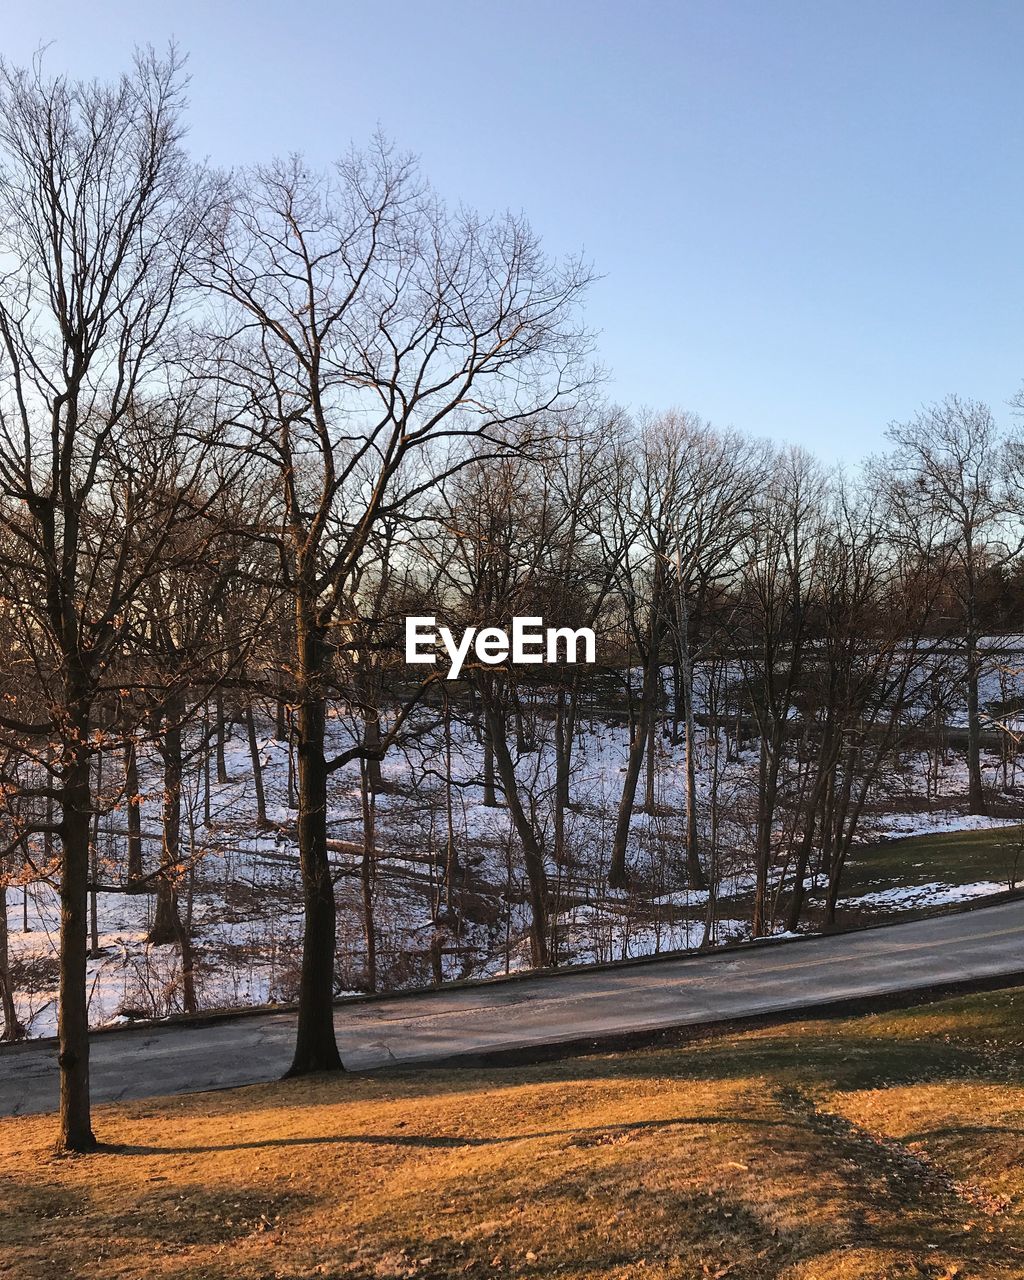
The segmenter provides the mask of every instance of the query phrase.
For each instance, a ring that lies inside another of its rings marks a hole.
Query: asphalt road
[[[778,1013],[844,999],[863,998],[972,979],[1024,973],[1024,899],[967,912],[858,932],[604,969],[488,983],[427,994],[346,1002],[338,1007],[335,1023],[345,1067],[359,1071],[394,1064],[425,1064],[442,1059]],[[179,1023],[104,1032],[92,1037],[91,1075],[94,1100],[107,1101],[189,1092],[272,1080],[289,1065],[295,1022],[293,1013],[247,1015],[206,1025]],[[48,1041],[0,1048],[0,1116],[55,1110],[58,1084],[55,1043]]]

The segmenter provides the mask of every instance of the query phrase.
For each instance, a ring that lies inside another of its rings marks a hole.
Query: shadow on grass
[[[578,1145],[586,1145],[586,1135],[611,1136],[676,1127],[736,1126],[755,1129],[785,1127],[789,1124],[786,1120],[732,1115],[707,1115],[671,1117],[640,1121],[522,1132],[492,1137],[461,1135],[382,1134],[378,1133],[271,1138],[244,1142],[204,1145],[158,1146],[135,1144],[108,1145],[103,1149],[117,1155],[150,1156],[194,1155],[319,1145],[360,1145],[403,1148],[444,1149],[482,1148],[563,1137],[578,1139]]]
[[[288,1106],[344,1103],[347,1084],[354,1080],[390,1099],[445,1096],[485,1088],[496,1090],[535,1086],[666,1079],[729,1083],[767,1075],[784,1084],[797,1080],[805,1088],[843,1091],[921,1083],[954,1083],[966,1080],[1004,1085],[1024,1084],[1024,1055],[1017,1049],[996,1059],[985,1044],[957,1043],[942,1035],[862,1035],[854,1027],[823,1034],[819,1025],[805,1030],[798,1024],[778,1033],[750,1033],[740,1037],[671,1049],[662,1048],[557,1060],[520,1066],[474,1067],[448,1071],[399,1068],[360,1075],[319,1078],[307,1097],[288,1097]]]
[[[835,1024],[791,1024],[776,1031],[758,1031],[696,1044],[572,1058],[522,1065],[446,1069],[398,1068],[367,1073],[316,1076],[247,1088],[243,1113],[279,1108],[295,1109],[381,1103],[391,1107],[485,1090],[499,1094],[520,1089],[584,1086],[688,1081],[710,1085],[765,1080],[767,1090],[796,1086],[811,1095],[923,1084],[946,1085],[961,1083],[1024,1086],[1024,1053],[1011,1042],[996,1054],[992,1049],[994,1023],[982,1020],[959,1042],[949,1038],[941,1004],[899,1014],[900,1034],[887,1034],[886,1020],[873,1017]],[[400,1134],[352,1135],[335,1139],[340,1142],[376,1142],[382,1145],[456,1147],[516,1141],[516,1137],[491,1139],[457,1135],[450,1137]],[[175,1147],[122,1147],[123,1154],[170,1154]],[[713,1116],[694,1121],[679,1120],[670,1123],[741,1123],[735,1117]],[[1016,1022],[1023,999],[1017,998],[1004,1011],[1009,1034],[1011,1017]],[[999,1010],[978,1007],[975,1013],[991,1020]],[[562,1129],[520,1137],[561,1136]],[[256,1148],[264,1144],[256,1138],[237,1149]],[[317,1139],[297,1139],[297,1143],[315,1145]]]

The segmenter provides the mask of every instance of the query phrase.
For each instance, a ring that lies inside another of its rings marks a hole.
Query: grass
[[[910,837],[896,837],[854,846],[843,876],[837,922],[840,927],[851,927],[914,916],[931,909],[949,909],[950,898],[934,898],[931,892],[912,893],[915,888],[931,885],[959,886],[988,882],[994,885],[993,893],[1024,884],[1024,824],[968,831],[943,832]],[[825,883],[808,893],[803,916],[803,926],[815,931],[825,927]],[[721,914],[749,920],[753,905],[753,895],[742,892],[720,906]],[[857,902],[861,895],[890,890],[910,892],[884,901]],[[703,920],[702,911],[680,911],[678,919]],[[783,918],[788,899],[783,893],[778,920]]]
[[[96,1109],[97,1132],[109,1146],[93,1157],[56,1159],[48,1153],[53,1117],[0,1121],[0,1276],[138,1278],[472,1277],[501,1276],[787,1280],[1021,1277],[1024,1273],[1024,1032],[1024,990],[958,998],[906,1011],[832,1022],[806,1022],[671,1048],[516,1068],[315,1079]]]
[[[856,846],[844,878],[843,895],[851,897],[880,888],[912,886],[936,882],[954,886],[989,880],[1008,888],[1010,876],[1024,880],[1024,825],[967,831],[946,832],[884,840],[877,843]]]

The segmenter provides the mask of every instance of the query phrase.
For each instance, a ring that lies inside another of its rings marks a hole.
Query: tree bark
[[[758,813],[755,857],[756,857],[754,902],[752,920],[752,937],[760,937],[767,929],[767,899],[768,877],[772,859],[772,840],[773,826],[778,797],[778,778],[784,732],[776,725],[772,725],[770,741],[766,733],[762,736],[759,765]]]
[[[495,767],[494,750],[490,734],[489,721],[485,714],[485,727],[483,737],[483,806],[492,808],[499,807],[495,788]]]
[[[133,738],[129,735],[125,740],[125,784],[127,808],[127,877],[130,882],[140,880],[144,873],[143,864],[139,780],[136,745]]]
[[[626,770],[619,802],[608,875],[609,888],[628,889],[629,879],[626,861],[631,819],[640,775],[648,745],[648,734],[654,716],[657,685],[658,644],[661,630],[652,618],[648,640],[649,648],[644,667],[640,706],[628,752]]]
[[[691,887],[698,890],[706,889],[708,884],[700,858],[697,813],[696,763],[696,725],[693,701],[693,669],[690,650],[689,627],[689,612],[683,587],[681,562],[677,552],[676,574],[679,650],[677,662],[678,678],[680,682],[685,723],[685,773],[687,830],[686,853],[688,879]]]
[[[555,741],[554,839],[554,858],[557,865],[563,866],[566,858],[565,841],[565,814],[568,807],[569,797],[570,755],[566,735],[566,691],[560,686],[557,691],[556,700],[556,712],[554,729]]]
[[[288,738],[287,709],[285,694],[283,688],[279,687],[275,700],[275,739],[279,742],[286,742]]]
[[[325,654],[323,638],[315,622],[313,606],[300,592],[296,599],[296,619],[298,779],[298,836],[304,904],[304,929],[295,1053],[287,1077],[343,1069],[334,1031],[334,974],[336,939],[336,906],[327,848],[327,822],[326,703],[324,690]]]
[[[90,715],[86,699],[73,706],[70,740],[76,746],[62,778],[60,837],[61,847],[58,1048],[60,1075],[59,1127],[56,1148],[59,1152],[85,1153],[94,1150],[97,1144],[91,1125],[87,981],[89,845],[92,802],[90,782],[90,763],[87,748]]]
[[[451,706],[448,697],[444,693],[443,704],[445,735],[445,797],[446,841],[444,874],[445,896],[445,905],[450,908],[452,904],[455,879],[459,872],[458,850],[456,841],[453,802],[452,735],[451,730]]]
[[[181,863],[180,834],[182,759],[181,724],[182,705],[177,699],[168,705],[164,719],[161,749],[164,765],[163,788],[161,873],[157,878],[157,904],[153,923],[146,940],[155,945],[172,944],[179,940],[181,929],[177,903],[176,885]]]
[[[377,957],[373,891],[375,832],[374,795],[367,761],[363,760],[361,764],[361,799],[363,826],[363,847],[360,863],[360,877],[366,956],[366,989],[371,994],[377,991]]]
[[[966,641],[967,675],[968,744],[967,749],[969,782],[968,811],[974,815],[987,815],[981,769],[981,732],[979,698],[980,665],[977,637],[972,605],[968,625]]]
[[[505,729],[493,692],[483,687],[481,694],[487,722],[488,738],[491,743],[507,806],[522,847],[530,892],[531,914],[531,956],[534,967],[546,967],[550,962],[547,925],[548,891],[543,851],[520,800],[514,766],[508,747]]]
[[[215,731],[217,780],[219,784],[226,784],[231,780],[227,770],[225,753],[226,727],[223,691],[218,688],[215,699]]]
[[[379,750],[381,741],[380,722],[380,713],[375,704],[375,693],[367,687],[363,696],[367,699],[368,707],[363,711],[364,726],[363,743],[368,752]],[[382,773],[382,760],[371,754],[365,761],[368,783],[375,796],[385,790],[385,786]],[[368,678],[365,682],[368,687],[371,682]]]
[[[638,722],[628,752],[626,770],[619,802],[608,875],[608,886],[615,889],[628,889],[629,878],[626,860],[631,819],[640,774],[646,752],[648,717],[647,697],[645,693]]]
[[[0,881],[0,1010],[3,1016],[3,1031],[0,1035],[0,1040],[13,1041],[20,1039],[24,1034],[24,1028],[17,1019],[10,968],[7,911],[7,884]]]
[[[257,809],[257,825],[264,828],[268,826],[262,763],[257,736],[254,712],[251,703],[246,703],[245,716],[248,744],[252,766],[254,787]]]
[[[819,750],[815,778],[805,809],[804,829],[797,850],[795,863],[793,887],[786,919],[786,930],[795,933],[801,920],[806,896],[805,881],[810,859],[819,812],[823,810],[825,797],[834,779],[836,764],[835,735],[833,731],[832,716],[836,696],[833,689],[829,706],[829,717],[823,729],[822,743]],[[824,814],[822,813],[822,842],[824,845]]]
[[[194,952],[190,932],[181,919],[178,888],[182,863],[181,848],[181,787],[183,772],[182,727],[185,711],[184,698],[178,694],[167,705],[161,746],[164,760],[164,794],[162,818],[163,845],[162,850],[162,873],[157,882],[157,906],[153,926],[148,936],[150,943],[173,944],[178,947],[182,968],[182,1007],[185,1013],[196,1013],[198,1005],[195,983]]]
[[[646,761],[643,812],[649,815],[654,815],[656,806],[656,752],[657,718],[654,707],[648,719],[646,735]]]

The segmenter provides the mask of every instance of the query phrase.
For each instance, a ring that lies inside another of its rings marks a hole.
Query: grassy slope
[[[957,999],[905,1012],[828,1023],[808,1022],[683,1047],[505,1070],[323,1079],[98,1109],[97,1130],[113,1147],[92,1158],[56,1160],[46,1154],[52,1119],[0,1121],[0,1275],[15,1277],[380,1277],[399,1276],[732,1277],[736,1280],[847,1280],[852,1277],[1019,1277],[1024,1275],[1024,1098],[1023,991]]]
[[[886,840],[856,847],[843,884],[843,896],[848,897],[890,886],[909,886],[938,882],[957,886],[980,881],[992,881],[1007,887],[1009,874],[1015,870],[1017,879],[1024,879],[1023,827],[1000,827],[973,831],[946,832]]]
[[[1017,884],[1024,882],[1024,826],[1010,826],[968,831],[944,832],[919,836],[890,838],[855,846],[844,874],[837,924],[844,928],[920,914],[922,910],[949,908],[949,900],[935,901],[929,892],[913,893],[914,888],[931,885],[960,886],[989,881],[997,887],[993,892],[1009,888],[1011,874]],[[804,925],[814,931],[824,926],[825,886],[809,893],[805,908]],[[720,914],[749,920],[753,896],[743,893],[720,905]],[[901,889],[911,890],[904,899],[861,904],[851,900],[864,894]],[[782,894],[779,918],[784,918],[788,895]],[[691,912],[691,919],[702,919],[700,912]]]

